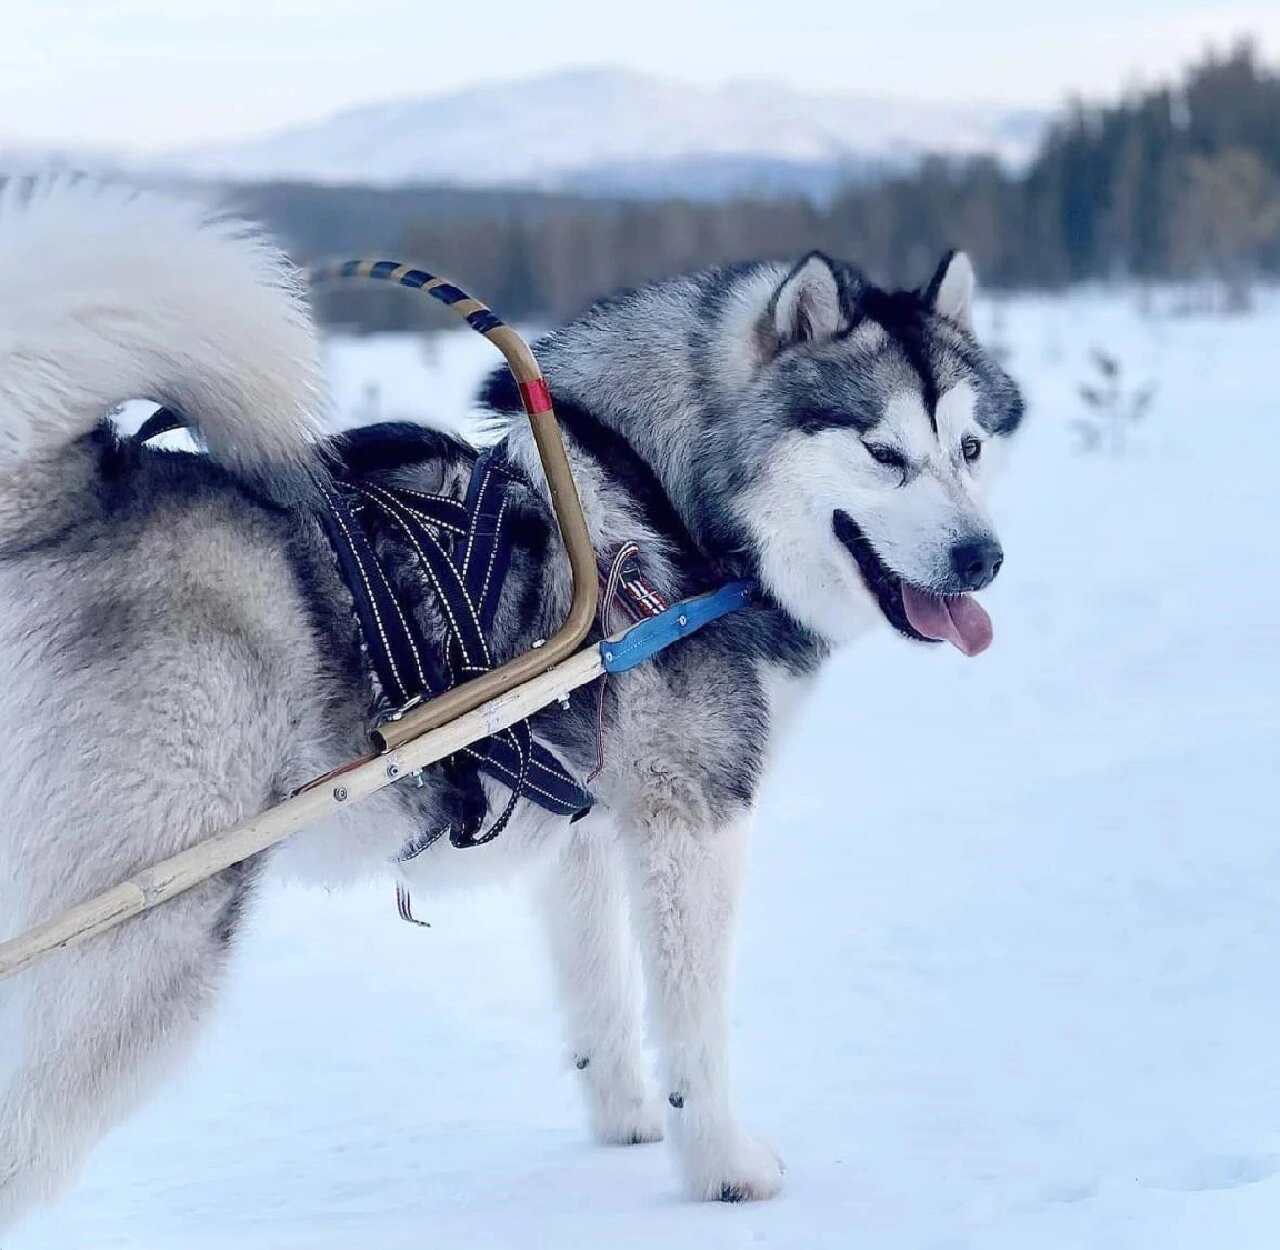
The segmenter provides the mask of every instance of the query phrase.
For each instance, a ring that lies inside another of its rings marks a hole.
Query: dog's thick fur
[[[761,581],[761,601],[608,684],[597,808],[575,826],[527,804],[496,843],[461,852],[444,840],[406,859],[420,832],[471,818],[467,791],[445,767],[297,837],[276,855],[280,864],[330,881],[397,871],[416,892],[527,865],[542,891],[567,1024],[596,1136],[612,1143],[656,1140],[668,1126],[689,1191],[704,1198],[764,1199],[778,1190],[782,1169],[773,1151],[740,1128],[731,1101],[727,1052],[730,946],[752,809],[772,743],[829,650],[883,619],[919,638],[905,600],[953,607],[999,567],[981,496],[993,450],[1019,421],[1018,391],[971,335],[969,262],[951,255],[922,293],[883,293],[851,267],[814,254],[801,262],[712,270],[606,300],[539,347],[600,555],[637,540],[650,581],[673,600],[745,574]],[[0,621],[6,820],[0,835],[0,936],[10,936],[272,802],[363,749],[373,696],[344,587],[316,516],[316,482],[338,462],[346,474],[458,493],[475,453],[426,427],[385,427],[318,444],[311,422],[320,407],[316,343],[290,266],[252,232],[184,204],[80,184],[11,190],[0,207]],[[0,990],[0,1227],[67,1184],[91,1146],[176,1062],[211,1005],[260,865],[251,862],[75,951],[57,954]],[[518,546],[493,633],[499,660],[525,649],[556,626],[568,602],[567,572],[524,424],[505,429],[505,455],[528,482],[514,489]],[[120,439],[105,419],[113,404],[133,396],[174,405],[194,423],[209,455],[161,451]],[[581,776],[594,760],[595,692],[536,718],[537,733]],[[381,553],[433,638],[441,635],[408,550],[385,533]],[[641,951],[662,1071],[653,1088],[643,1058],[632,928]],[[509,382],[495,374],[486,396],[499,422],[518,409]],[[977,543],[987,555],[977,574],[954,554]]]

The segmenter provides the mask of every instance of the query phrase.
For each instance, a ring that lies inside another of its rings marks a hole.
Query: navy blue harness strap
[[[321,486],[326,506],[320,513],[344,579],[352,593],[356,614],[382,690],[398,706],[403,706],[431,689],[417,639],[374,551],[372,543],[340,485],[333,489]]]
[[[338,483],[326,493],[325,527],[352,595],[370,661],[382,689],[394,705],[388,714],[494,667],[488,637],[511,559],[512,541],[506,525],[512,476],[491,451],[485,453],[475,463],[465,502],[413,490],[366,483]],[[589,810],[594,800],[546,747],[534,739],[528,720],[520,722],[461,751],[468,767],[492,775],[511,791],[505,809],[485,828],[450,830],[455,846],[475,846],[494,839],[505,829],[522,797],[558,814],[579,818]],[[412,549],[446,624],[445,673],[432,680],[432,657],[411,615],[406,615],[375,554],[367,525],[372,520],[395,529]],[[418,839],[412,853],[419,854],[428,843]]]
[[[484,453],[478,461],[469,486],[466,508],[473,520],[465,548],[459,540],[458,547],[467,594],[476,607],[482,631],[486,633],[491,629],[496,612],[499,596],[510,565],[512,545],[502,539],[509,498],[508,489],[512,481],[508,472],[492,453]]]
[[[453,560],[434,530],[430,521],[421,519],[419,513],[403,506],[393,489],[362,486],[357,488],[365,500],[366,507],[381,514],[401,532],[416,554],[422,571],[430,582],[437,602],[445,616],[448,629],[452,666],[455,672],[470,676],[491,668],[487,642],[483,635],[474,603],[469,599],[465,585]],[[457,541],[464,541],[468,535],[462,534]]]

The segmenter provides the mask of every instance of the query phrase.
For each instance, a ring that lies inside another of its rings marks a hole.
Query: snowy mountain
[[[797,190],[830,185],[834,178],[902,166],[928,152],[963,153],[990,152],[1011,163],[1026,159],[1045,126],[1045,115],[984,104],[956,105],[893,100],[858,94],[810,94],[775,82],[751,81],[703,88],[630,71],[582,71],[364,107],[248,141],[172,153],[165,164],[185,174],[253,180],[286,178],[330,183],[522,185],[636,195],[680,189],[685,194],[713,196],[739,190]]]

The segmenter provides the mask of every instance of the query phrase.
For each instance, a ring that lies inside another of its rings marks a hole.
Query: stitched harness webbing
[[[381,697],[374,722],[391,719],[413,705],[494,668],[489,638],[512,554],[513,541],[507,521],[510,488],[518,480],[491,449],[477,457],[464,501],[407,488],[335,479],[320,486],[326,506],[318,512],[352,599],[363,642]],[[466,764],[498,780],[511,791],[505,808],[489,826],[449,827],[452,844],[472,848],[502,834],[522,797],[551,812],[577,819],[589,812],[594,798],[534,736],[526,720],[462,749],[452,765]],[[403,604],[375,551],[373,527],[395,529],[412,550],[447,630],[443,673],[411,607]],[[143,442],[185,425],[177,414],[162,408],[139,429],[136,439]],[[413,859],[444,834],[444,828],[424,831],[402,854]]]
[[[476,459],[465,502],[400,487],[342,481],[325,490],[324,524],[350,591],[374,673],[394,715],[417,702],[490,670],[494,665],[489,636],[512,555],[512,539],[506,522],[509,490],[516,479],[491,450]],[[578,819],[592,807],[592,797],[533,735],[527,720],[463,749],[461,755],[511,790],[506,807],[487,828],[450,829],[451,842],[462,848],[491,841],[505,829],[522,797],[549,811]],[[368,522],[395,528],[413,551],[448,633],[444,674],[433,671],[428,648],[412,612],[402,605],[376,556]],[[444,830],[413,842],[412,855],[420,854]]]

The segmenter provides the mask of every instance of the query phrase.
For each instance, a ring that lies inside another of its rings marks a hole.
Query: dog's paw
[[[683,1153],[687,1183],[694,1197],[702,1200],[727,1202],[762,1201],[773,1197],[781,1190],[784,1167],[781,1160],[766,1143],[743,1134],[735,1134],[718,1148],[704,1140]]]
[[[585,1064],[579,1058],[575,1063],[582,1074],[593,1136],[599,1143],[611,1145],[632,1145],[661,1141],[664,1135],[663,1114],[649,1094],[643,1081],[634,1065],[617,1065],[606,1071],[603,1066],[595,1063]]]
[[[618,1145],[634,1145],[662,1141],[664,1133],[662,1112],[646,1101],[641,1103],[632,1102],[625,1106],[603,1110],[592,1108],[592,1132],[597,1141],[603,1144]]]

